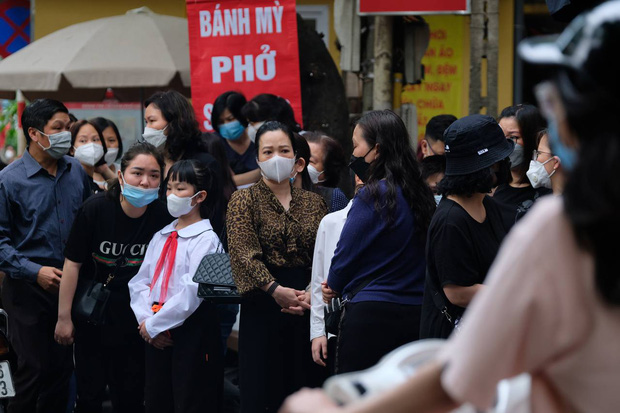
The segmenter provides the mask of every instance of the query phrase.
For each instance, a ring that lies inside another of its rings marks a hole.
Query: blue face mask
[[[235,140],[239,138],[244,133],[245,129],[241,123],[237,120],[231,122],[220,125],[218,129],[221,136],[226,139],[231,140]]]
[[[558,131],[557,125],[555,121],[550,121],[548,127],[548,132],[549,140],[553,154],[560,158],[562,167],[566,170],[571,171],[574,167],[577,161],[577,151],[564,145],[561,140]]]
[[[132,205],[137,208],[143,207],[149,204],[158,198],[158,194],[159,188],[153,188],[145,189],[127,184],[125,180],[123,175],[121,174],[123,185],[121,188],[121,192],[125,199]]]

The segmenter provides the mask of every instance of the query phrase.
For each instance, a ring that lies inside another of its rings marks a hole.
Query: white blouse
[[[168,290],[166,300],[163,306],[157,313],[153,315],[152,307],[153,303],[159,302],[162,281],[164,277],[163,270],[151,292],[151,285],[157,263],[169,235],[174,231],[178,220],[174,221],[155,234],[149,244],[143,263],[138,272],[131,280],[128,285],[131,299],[131,307],[139,324],[146,320],[145,327],[150,336],[154,337],[163,332],[180,326],[198,308],[203,300],[197,296],[198,286],[192,279],[204,255],[222,251],[221,244],[208,219],[204,219],[178,231],[177,248],[174,266],[168,285]]]
[[[352,199],[344,209],[326,215],[322,220],[319,226],[316,239],[313,259],[311,283],[311,324],[310,339],[325,336],[324,311],[325,304],[322,297],[322,287],[321,283],[327,279],[332,259],[349,211],[353,202]]]

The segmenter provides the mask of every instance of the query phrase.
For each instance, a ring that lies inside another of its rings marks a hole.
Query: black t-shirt
[[[242,174],[259,168],[257,162],[256,145],[251,141],[246,151],[242,154],[237,153],[229,144],[229,143],[226,139],[222,138],[226,152],[226,156],[230,166],[235,175]]]
[[[449,284],[460,286],[470,286],[484,282],[487,273],[498,251],[501,242],[507,232],[503,225],[500,211],[493,199],[487,196],[483,201],[487,216],[484,222],[480,223],[475,220],[457,203],[445,197],[440,202],[429,226],[426,254],[427,262],[427,273],[421,319],[421,331],[420,338],[447,338],[454,327],[439,310],[433,300],[433,294],[437,293],[440,300],[447,307],[448,313],[454,321],[463,315],[465,308],[451,304],[443,292],[443,287]]]
[[[89,182],[92,193],[95,194],[102,192],[104,192],[99,186],[97,183],[95,183],[92,177],[89,177]]]
[[[123,211],[119,201],[107,198],[105,193],[99,193],[86,200],[78,212],[73,224],[65,250],[65,257],[72,261],[82,264],[79,276],[105,282],[109,274],[115,270],[116,261],[121,255],[124,249],[128,249],[126,264],[120,267],[116,276],[109,286],[112,291],[127,291],[127,283],[138,271],[143,260],[148,245],[154,233],[174,220],[169,214],[165,205],[157,200],[148,205],[146,213],[138,218],[130,218]],[[146,221],[140,230],[142,220]]]
[[[503,184],[498,187],[494,193],[493,198],[498,204],[501,210],[504,222],[504,226],[509,230],[520,219],[524,216],[538,198],[545,195],[551,194],[553,190],[546,188],[534,188],[531,186],[520,188],[513,187],[508,184]]]

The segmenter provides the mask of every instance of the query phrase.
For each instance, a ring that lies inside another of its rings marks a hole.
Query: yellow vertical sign
[[[443,15],[436,16],[424,16],[430,28],[430,42],[422,62],[425,68],[425,76],[421,84],[404,86],[402,96],[402,104],[411,103],[416,105],[418,117],[418,140],[423,139],[427,122],[434,116],[442,114],[452,114],[458,117],[464,116],[465,109],[463,103],[464,96],[463,89],[466,76],[465,58],[468,53],[468,20],[465,16]]]

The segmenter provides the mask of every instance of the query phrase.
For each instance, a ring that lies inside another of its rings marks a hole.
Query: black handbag
[[[232,304],[241,302],[241,297],[233,280],[229,254],[222,252],[218,252],[204,256],[193,277],[193,281],[199,284],[198,292],[198,296],[208,302],[219,304]]]
[[[343,315],[344,306],[348,300],[342,300],[337,297],[336,298],[332,298],[331,302],[326,305],[324,309],[324,315],[325,331],[330,334],[337,335],[339,330],[339,325]]]
[[[104,323],[105,319],[105,312],[108,300],[110,295],[110,291],[107,287],[107,283],[97,282],[94,280],[87,280],[83,282],[78,280],[72,307],[72,320],[84,322],[95,325],[100,325]]]
[[[114,270],[108,276],[105,282],[98,282],[96,275],[91,279],[86,279],[82,280],[79,276],[72,306],[72,320],[79,321],[94,325],[101,325],[105,323],[105,317],[107,305],[111,292],[108,288],[109,283],[115,278],[121,266],[126,265],[127,261],[126,255],[129,248],[128,246],[116,261]],[[127,245],[131,245],[137,238],[148,218],[145,216],[131,240]],[[95,263],[95,269],[97,268]]]
[[[333,298],[324,308],[324,320],[326,333],[338,335],[340,324],[344,314],[344,310],[346,303],[353,299],[354,296],[369,284],[372,280],[376,278],[376,274],[371,274],[364,279],[352,292],[348,294],[348,297],[343,299],[338,297]]]

